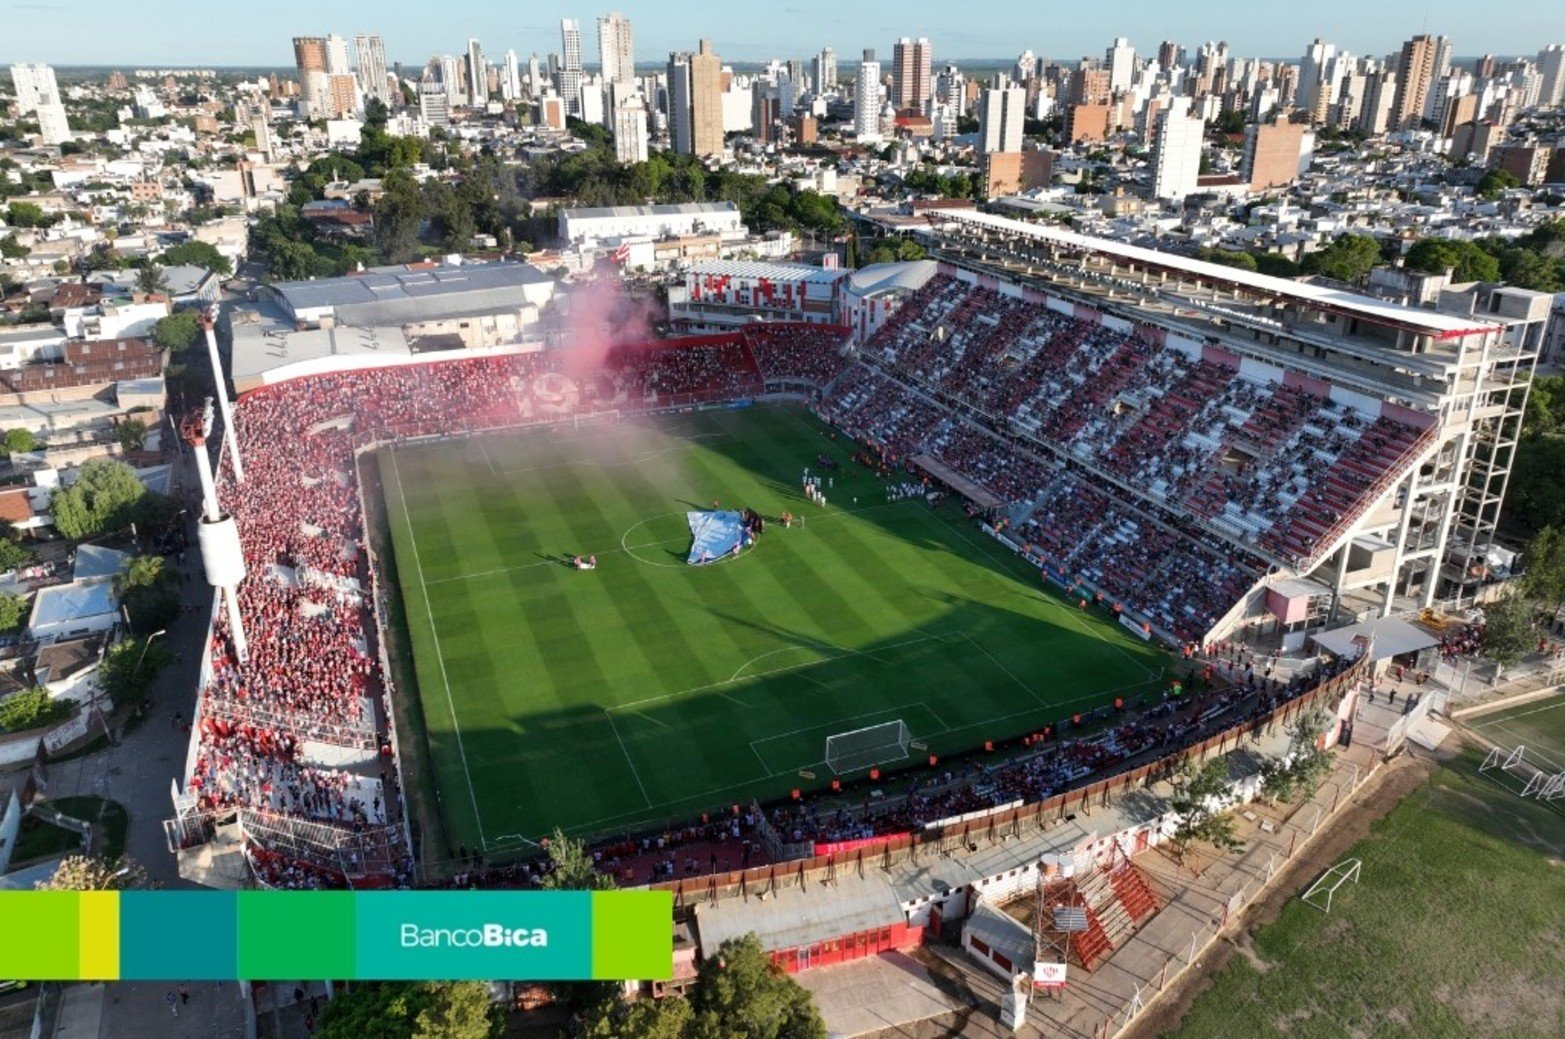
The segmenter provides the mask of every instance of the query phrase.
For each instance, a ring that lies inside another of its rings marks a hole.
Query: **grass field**
[[[1363,859],[1361,880],[1337,891],[1330,916],[1293,898],[1276,921],[1254,934],[1255,961],[1236,955],[1195,1002],[1175,1035],[1180,1039],[1358,1039],[1472,1039],[1477,1036],[1549,1039],[1565,1034],[1565,814],[1522,798],[1477,772],[1483,754],[1468,750],[1403,801],[1346,855]]]
[[[1525,746],[1524,759],[1536,767],[1552,772],[1565,772],[1565,694],[1519,705],[1502,711],[1475,717],[1468,725],[1503,749]]]
[[[381,457],[380,468],[432,764],[429,768],[451,842],[496,849],[545,834],[556,825],[577,833],[620,830],[826,784],[826,736],[900,718],[931,753],[947,753],[1002,739],[1160,684],[1166,657],[1115,624],[1041,592],[1037,575],[971,526],[954,504],[888,503],[882,484],[849,461],[853,447],[798,407],[732,410],[399,448]],[[736,558],[697,567],[687,565],[687,509],[709,509],[714,499],[774,517],[789,509],[807,522],[786,531],[772,521],[758,545]],[[801,471],[824,451],[840,460],[825,508],[805,501],[799,491]],[[596,553],[598,570],[577,573],[567,559]]]

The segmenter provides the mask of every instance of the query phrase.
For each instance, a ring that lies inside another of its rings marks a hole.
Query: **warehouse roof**
[[[718,260],[695,264],[691,269],[692,274],[764,279],[781,282],[801,282],[825,284],[833,284],[845,276],[845,271],[828,269],[805,264],[799,264],[753,261]]]
[[[464,313],[483,308],[490,297],[515,303],[517,291],[552,282],[546,275],[526,263],[502,262],[474,265],[382,269],[336,278],[278,283],[270,288],[294,317],[303,310],[363,308],[375,308],[375,315],[367,309],[361,315],[379,318],[378,310],[398,311],[396,317],[377,323],[400,323],[410,320],[422,320],[458,308]],[[339,319],[346,320],[346,315],[338,313]]]
[[[567,219],[591,219],[694,215],[717,213],[738,213],[739,209],[736,203],[730,201],[718,202],[685,203],[642,206],[586,207],[561,210],[561,216]]]

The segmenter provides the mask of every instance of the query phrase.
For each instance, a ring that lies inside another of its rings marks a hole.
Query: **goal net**
[[[825,754],[826,764],[837,774],[853,772],[908,758],[911,738],[908,728],[902,720],[897,720],[827,736]]]

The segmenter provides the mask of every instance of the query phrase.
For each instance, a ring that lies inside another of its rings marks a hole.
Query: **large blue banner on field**
[[[743,544],[746,534],[740,512],[724,510],[720,511],[696,511],[686,512],[692,536],[692,544],[688,559],[689,564],[697,565],[721,559],[730,554],[736,554]]]

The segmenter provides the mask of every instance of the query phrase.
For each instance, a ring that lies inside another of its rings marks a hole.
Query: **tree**
[[[166,294],[168,290],[168,281],[160,265],[154,261],[149,260],[142,263],[136,275],[136,284],[139,291],[146,294]]]
[[[124,640],[111,647],[105,655],[100,671],[102,685],[116,708],[127,707],[140,702],[157,673],[171,661],[172,655],[162,641],[132,638]]]
[[[195,311],[189,310],[181,310],[159,320],[153,327],[153,337],[158,346],[166,351],[175,352],[185,350],[194,344],[201,333],[200,321]]]
[[[1306,273],[1315,273],[1344,282],[1357,283],[1367,276],[1369,272],[1381,259],[1379,244],[1375,238],[1365,235],[1344,234],[1324,249],[1308,254],[1303,261],[1302,268]]]
[[[168,249],[163,253],[162,263],[169,266],[193,266],[203,268],[225,277],[232,273],[232,264],[217,248],[208,242],[193,239]]]
[[[1484,622],[1482,634],[1482,649],[1484,656],[1496,663],[1501,670],[1517,662],[1534,644],[1530,604],[1521,596],[1510,595],[1484,607]]]
[[[693,1005],[696,1015],[687,1033],[693,1039],[827,1039],[825,1026],[809,992],[801,987],[766,955],[754,934],[726,941],[702,962]]]
[[[31,430],[21,427],[13,427],[5,432],[3,444],[3,449],[7,456],[19,453],[30,453],[37,447],[36,438]]]
[[[1298,718],[1289,728],[1289,746],[1282,757],[1265,759],[1261,767],[1263,793],[1274,801],[1293,801],[1299,794],[1306,798],[1313,795],[1330,770],[1331,754],[1319,746],[1319,739],[1330,727],[1332,718],[1324,711],[1316,708]]]
[[[598,870],[583,841],[568,837],[557,827],[546,844],[551,868],[539,882],[543,888],[553,890],[606,890],[615,887],[612,876]]]
[[[8,573],[28,564],[32,561],[33,555],[10,537],[0,535],[0,573]]]
[[[0,591],[0,632],[7,633],[13,632],[19,629],[28,616],[28,607],[26,599],[20,595]]]
[[[1497,259],[1472,242],[1425,238],[1416,243],[1406,254],[1405,263],[1408,268],[1429,273],[1442,273],[1449,269],[1456,282],[1497,281],[1500,277],[1500,265]]]
[[[79,478],[72,486],[56,491],[52,496],[50,510],[56,529],[67,538],[80,540],[127,528],[133,523],[154,518],[162,505],[162,497],[147,490],[129,466],[113,460],[95,459],[83,464]]]
[[[582,1015],[575,1034],[583,1039],[685,1039],[689,1034],[694,1018],[694,1011],[686,999],[674,995],[657,999],[642,999],[629,1004],[615,997],[604,1000]]]
[[[53,224],[56,218],[48,216],[38,204],[18,200],[10,203],[6,215],[6,223],[12,227],[21,228],[30,228],[45,227]]]
[[[148,428],[145,422],[135,417],[127,417],[117,424],[114,431],[116,439],[124,452],[139,451],[144,446],[148,432]]]
[[[12,234],[0,239],[0,257],[8,259],[21,259],[30,255],[31,250],[17,242],[16,236]]]
[[[490,1001],[488,988],[481,982],[358,982],[328,1002],[319,1019],[317,1039],[497,1039],[504,1026],[502,1011]]]
[[[1232,818],[1222,810],[1223,803],[1230,795],[1228,760],[1220,755],[1198,766],[1184,765],[1173,779],[1174,792],[1170,803],[1176,822],[1174,837],[1182,856],[1192,843],[1200,841],[1225,851],[1241,848],[1243,843],[1235,836]]]
[[[154,887],[144,868],[133,860],[125,857],[106,859],[89,856],[70,856],[61,860],[50,879],[36,883],[37,890],[57,890],[90,891],[142,889]]]
[[[1479,196],[1488,200],[1495,200],[1501,197],[1505,191],[1520,186],[1520,181],[1508,171],[1501,169],[1493,169],[1486,172],[1476,186],[1476,191]]]
[[[164,557],[156,555],[138,555],[130,558],[118,574],[114,575],[113,586],[118,595],[123,596],[132,590],[156,587],[170,580],[171,576],[165,565],[166,561]]]
[[[1554,526],[1545,526],[1533,538],[1525,551],[1526,572],[1522,587],[1525,595],[1555,610],[1565,604],[1565,530]]]
[[[69,717],[71,713],[71,702],[67,700],[55,700],[42,687],[35,687],[9,696],[0,701],[0,731],[17,733],[53,724]],[[5,598],[18,598],[13,595]]]

